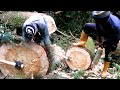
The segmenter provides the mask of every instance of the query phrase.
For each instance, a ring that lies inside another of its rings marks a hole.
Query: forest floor
[[[54,70],[52,71],[47,75],[42,78],[45,79],[120,79],[120,63],[112,62],[111,63],[109,68],[108,69],[107,75],[106,78],[102,78],[101,75],[104,65],[104,55],[105,57],[104,51],[101,57],[101,58],[96,66],[92,69],[82,70],[78,70],[74,71],[72,70],[67,66],[62,65],[64,66],[62,67],[58,67]],[[67,40],[65,39],[66,38],[62,39],[64,43],[65,40],[66,44],[62,44],[65,46],[61,46],[63,45],[60,43],[61,42],[61,38],[59,41],[58,39],[58,43],[57,44],[62,47],[69,47],[71,44],[71,43],[75,42],[75,39],[71,38]],[[68,48],[64,49],[64,50],[68,50],[66,49]],[[54,35],[57,36],[58,38],[58,35]],[[119,61],[120,58],[117,60]],[[119,57],[120,57],[120,55],[118,55]]]
[[[104,65],[103,63],[104,63],[103,59],[101,58],[98,63],[93,69],[83,70],[78,70],[74,71],[72,70],[68,67],[63,68],[59,67],[56,69],[52,71],[47,75],[42,78],[44,79],[120,79],[120,66],[119,65],[114,63],[109,67],[108,72],[106,78],[102,78],[101,75],[102,70]]]

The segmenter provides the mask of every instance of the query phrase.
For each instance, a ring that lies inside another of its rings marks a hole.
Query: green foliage
[[[0,42],[12,42],[13,38],[14,40],[14,35],[11,34],[11,32],[7,32],[5,31],[5,27],[2,25],[0,25]]]
[[[83,27],[85,23],[89,22],[93,22],[93,19],[91,17],[91,12],[89,11],[62,11],[64,12],[59,15],[54,15],[54,17],[57,27],[61,29],[60,30],[68,34],[69,34],[69,29],[71,31],[74,36],[79,37],[81,30],[82,32],[82,27]]]
[[[3,25],[5,24],[2,25],[1,23],[0,28],[0,43],[6,43],[4,42],[15,43],[20,43],[22,40],[22,38],[17,38],[12,32],[11,30],[11,32],[6,30],[8,29]]]
[[[120,73],[118,73],[116,77],[118,79],[120,79]]]
[[[80,70],[76,71],[73,75],[74,80],[75,79],[79,79],[85,75],[85,71],[83,70]]]
[[[117,69],[118,72],[120,72],[120,65],[117,64],[113,62],[113,66]]]
[[[113,71],[115,70],[111,69],[109,71],[110,74],[114,74],[116,78],[116,79],[120,79],[120,65],[118,65],[118,64],[113,62],[112,65],[113,63],[113,67],[114,67],[118,70]]]
[[[16,12],[13,11],[11,12],[7,12],[3,14],[4,18],[0,20],[2,21],[0,21],[3,25],[4,23],[10,30],[11,28],[11,31],[15,30],[17,26],[18,27],[21,27],[25,21],[26,20],[23,16],[22,17],[20,13],[22,12],[19,11],[14,11]]]
[[[51,72],[52,71],[58,68],[58,66],[54,63],[53,62],[50,68]]]
[[[65,34],[65,35],[59,34],[61,33],[57,33],[57,30],[54,36],[54,34],[50,35],[52,36],[51,41],[52,39],[52,43],[55,43],[62,47],[64,50],[67,50],[72,44],[74,42],[79,38],[80,38],[80,34],[82,30],[82,26],[83,27],[85,23],[92,22],[94,22],[91,16],[91,11],[65,11],[61,12],[62,13],[56,15],[55,13],[53,16],[53,17],[56,23],[56,25],[59,31],[63,32]],[[66,35],[67,35],[70,37],[64,36]]]
[[[109,72],[110,74],[114,74],[116,72],[112,69],[110,69]]]
[[[23,22],[24,24],[25,19],[22,17],[18,15],[15,16],[10,18],[9,22],[7,23],[10,25],[14,27],[18,27],[22,26]]]
[[[0,36],[1,42],[12,42],[15,38],[15,36],[10,33],[12,32],[4,32],[6,33],[1,33]]]
[[[95,53],[95,45],[93,39],[90,37],[89,37],[86,43],[87,48],[91,53],[92,57],[94,57]]]
[[[56,44],[61,47],[63,47],[61,48],[65,50],[65,51],[71,46],[71,42],[74,42],[74,38],[68,37],[61,35],[57,35],[55,32],[51,37],[51,42]]]

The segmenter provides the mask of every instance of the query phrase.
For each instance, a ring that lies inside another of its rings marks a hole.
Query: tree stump
[[[7,25],[11,25],[15,27],[21,27],[27,18],[28,19],[30,16],[35,15],[39,15],[44,17],[48,23],[48,26],[49,34],[51,34],[57,30],[57,28],[54,20],[52,16],[51,18],[51,16],[44,13],[33,12],[29,12],[15,11],[7,11],[9,12],[4,12],[0,14],[0,16],[1,22],[5,23]]]
[[[82,70],[80,69],[84,70],[88,69],[94,57],[94,55],[95,51],[94,53],[95,48],[94,43],[92,39],[92,38],[89,37],[87,42],[85,46],[85,48],[79,47],[71,47],[67,50],[66,55],[66,57],[69,57],[68,61],[67,59],[66,62],[71,69],[74,70]]]
[[[0,48],[0,59],[3,59],[9,61],[14,62],[15,60],[20,61],[24,64],[24,68],[23,68],[19,70],[13,66],[0,62],[0,69],[4,76],[8,76],[14,79],[24,79],[31,78],[35,77],[34,78],[38,77],[43,76],[47,73],[49,66],[49,64],[47,56],[45,51],[43,47],[34,43],[29,44],[25,46],[26,45],[18,45],[12,44],[6,43],[8,44],[3,44]]]

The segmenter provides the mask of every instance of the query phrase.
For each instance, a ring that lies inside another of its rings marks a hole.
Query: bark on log
[[[31,78],[32,74],[35,78],[36,77],[44,76],[47,72],[49,65],[48,59],[45,51],[43,47],[39,45],[32,43],[25,46],[23,45],[17,45],[6,43],[8,44],[3,44],[0,48],[0,59],[8,60],[9,61],[14,62],[14,60],[20,61],[24,64],[24,68],[23,68],[19,70],[17,69],[13,66],[0,62],[0,69],[2,73],[4,76],[8,76],[13,79],[24,79]]]
[[[94,57],[95,51],[94,53],[95,48],[94,43],[92,39],[92,38],[89,37],[87,42],[85,46],[85,48],[79,47],[71,47],[67,50],[66,55],[66,57],[69,57],[69,60],[66,60],[66,62],[71,69],[74,70],[82,70],[80,69],[84,70],[88,69]]]
[[[51,16],[44,13],[30,12],[15,11],[7,11],[9,12],[4,12],[0,14],[0,19],[2,23],[3,21],[3,23],[17,27],[21,27],[27,18],[31,16],[32,15],[37,15],[37,14],[44,17],[48,22],[48,29],[50,34],[51,34],[57,30],[57,28],[54,20]]]

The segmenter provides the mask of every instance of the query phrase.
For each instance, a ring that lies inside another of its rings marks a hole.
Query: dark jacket
[[[28,25],[32,26],[36,26],[35,30],[37,30],[37,32],[35,36],[34,37],[38,38],[40,41],[40,39],[43,40],[45,45],[50,45],[50,41],[49,37],[48,26],[47,22],[44,18],[43,16],[35,15],[30,17],[25,21],[24,25],[23,23],[22,31],[23,29],[22,33],[23,32],[22,34],[25,41],[29,41],[31,39],[25,31],[26,26]],[[38,35],[39,32],[40,35]]]
[[[114,43],[114,41],[119,41],[120,39],[120,22],[119,18],[114,15],[110,14],[110,15],[107,22],[105,23],[97,24],[96,22],[96,25],[97,33],[99,37],[102,36],[108,41],[110,41],[110,43]]]

